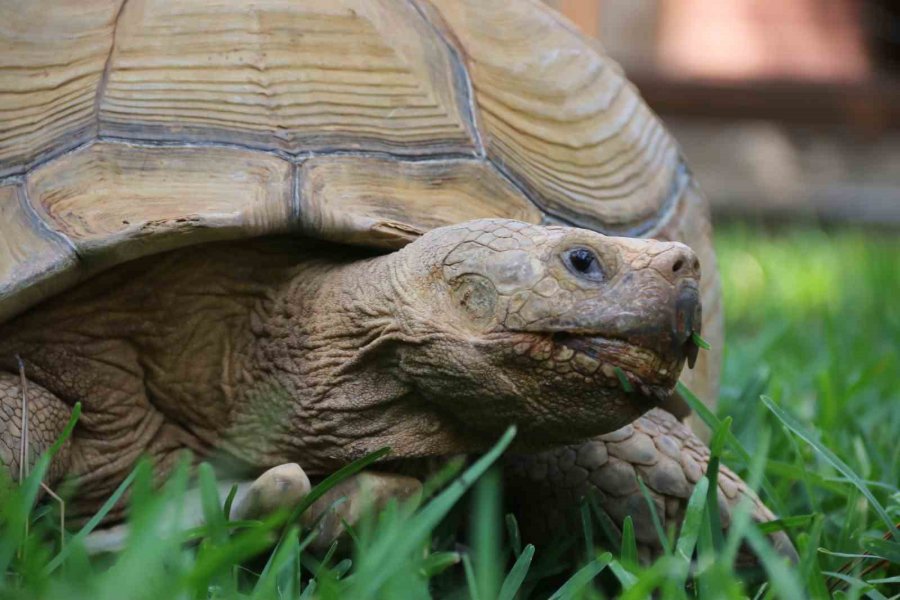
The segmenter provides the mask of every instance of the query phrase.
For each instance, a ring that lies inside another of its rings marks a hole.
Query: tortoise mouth
[[[539,369],[549,371],[556,375],[571,376],[576,375],[582,377],[587,384],[619,390],[647,409],[667,401],[671,395],[690,350],[683,348],[669,356],[665,356],[644,346],[625,340],[592,334],[581,334],[565,332],[554,332],[549,334],[538,334],[537,340],[530,344],[527,353],[532,360],[539,362]]]

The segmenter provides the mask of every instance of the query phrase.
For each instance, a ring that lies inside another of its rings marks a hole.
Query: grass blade
[[[624,372],[620,367],[616,366],[614,369],[615,374],[618,379],[623,390],[627,393],[631,393],[633,390],[633,386],[627,378]]]
[[[609,565],[610,569],[621,584],[623,591],[630,589],[639,579],[618,561],[612,560]]]
[[[226,521],[230,520],[233,503],[239,486],[235,483],[230,488],[223,506],[223,515]]]
[[[585,499],[589,503],[594,515],[595,516],[606,539],[609,548],[615,548],[620,547],[622,542],[621,537],[616,527],[606,512],[602,507],[597,496],[597,490],[590,489]]]
[[[136,471],[132,471],[122,482],[113,493],[101,507],[81,529],[71,538],[69,543],[60,552],[46,567],[46,574],[50,574],[63,564],[74,547],[79,546],[90,533],[105,519],[108,514],[118,503],[125,492],[131,485],[135,477]]]
[[[633,522],[631,515],[625,517],[622,529],[622,543],[620,553],[620,559],[622,563],[630,568],[636,567],[638,563],[637,548]]]
[[[801,552],[801,559],[799,570],[811,597],[828,597],[827,585],[823,576],[817,549],[820,543],[825,521],[823,515],[817,513],[806,530],[797,536],[798,547]],[[760,531],[765,534],[765,530],[760,526]]]
[[[514,600],[515,597],[526,577],[533,557],[535,552],[535,548],[532,544],[528,544],[520,554],[514,565],[505,578],[496,600]]]
[[[271,546],[272,539],[262,531],[253,530],[234,537],[227,545],[210,547],[197,561],[193,567],[185,576],[183,584],[186,588],[194,590],[198,593],[206,589],[210,581],[214,580],[216,575],[231,567],[257,555]]]
[[[896,525],[883,507],[861,478],[845,463],[826,447],[822,444],[790,415],[770,398],[762,395],[761,400],[765,405],[789,430],[802,439],[837,470],[843,474],[865,497],[875,511],[884,522],[895,539],[900,539]]]
[[[316,581],[312,579],[297,600],[305,600],[313,598],[317,587]]]
[[[588,563],[596,555],[596,551],[593,534],[593,524],[590,513],[590,508],[586,503],[582,502],[580,508],[581,523],[585,542],[586,560]]]
[[[900,565],[900,543],[885,540],[876,538],[864,539],[862,543],[865,550],[895,564]]]
[[[286,542],[278,547],[268,561],[262,574],[255,584],[252,599],[265,599],[275,597],[278,576],[294,560],[298,559],[299,549],[299,528],[296,524],[289,528],[285,538]]]
[[[721,456],[727,437],[731,432],[732,418],[726,416],[715,430],[710,445],[710,458],[708,463],[706,477],[709,481],[709,487],[707,493],[707,508],[709,519],[709,524],[713,547],[719,553],[724,546],[724,539],[718,502],[718,475]]]
[[[788,565],[787,560],[776,552],[765,536],[752,526],[746,529],[745,538],[761,561],[769,577],[769,581],[780,597],[786,599],[805,598],[804,588],[797,577],[794,569]]]
[[[649,508],[653,525],[665,554],[671,554],[671,545],[668,537],[665,532],[655,503],[652,498],[649,490],[640,475],[637,479],[643,496]]]
[[[6,491],[7,495],[0,518],[0,526],[5,535],[0,546],[0,573],[6,573],[10,563],[22,544],[26,542],[27,528],[32,510],[35,505],[45,475],[54,457],[69,438],[81,414],[81,402],[74,406],[68,422],[54,444],[38,458],[32,470],[24,481],[20,481],[14,492],[10,486]]]
[[[607,552],[593,560],[589,563],[580,569],[555,592],[550,598],[550,600],[561,600],[576,597],[576,593],[592,582],[595,577],[607,567],[612,560],[612,554]]]
[[[711,345],[696,332],[692,332],[691,337],[693,342],[700,348],[707,350],[711,349]]]
[[[220,499],[215,475],[211,466],[207,463],[201,463],[198,467],[198,479],[202,511],[209,536],[213,543],[217,545],[223,545],[228,539],[228,531],[226,523],[226,519]]]
[[[501,518],[501,492],[500,471],[495,464],[475,484],[472,495],[472,503],[473,513],[470,538],[473,544],[473,555],[477,568],[476,575],[480,598],[496,598],[500,586],[501,560],[499,544],[503,534],[500,528]]]
[[[842,581],[856,588],[857,593],[863,593],[873,600],[889,600],[886,596],[875,590],[873,584],[845,573],[829,572],[824,572],[828,576]],[[897,597],[893,596],[891,600]]]
[[[690,564],[702,525],[707,493],[710,481],[706,478],[700,478],[697,483],[689,499],[680,533],[676,542],[675,555],[681,562],[678,581],[681,588],[686,582],[690,568]]]
[[[692,391],[679,381],[676,385],[676,391],[680,396],[712,431],[716,431],[721,427],[722,422]],[[732,432],[728,431],[725,436],[729,448],[735,453],[745,466],[749,467],[753,462],[751,456]],[[760,485],[770,499],[777,501],[780,497],[764,476]],[[778,512],[783,512],[780,506],[775,506]]]
[[[507,533],[514,556],[517,558],[521,555],[522,549],[522,545],[520,532],[517,520],[512,513],[507,513],[505,519]]]
[[[479,588],[469,554],[464,554],[462,557],[465,577],[470,600],[480,600]]]
[[[335,579],[341,579],[351,569],[353,564],[351,559],[345,558],[336,564],[334,568],[331,570],[333,575]]]
[[[792,529],[808,528],[813,522],[817,515],[815,514],[805,514],[803,515],[797,515],[776,519],[772,521],[761,523],[758,526],[761,532],[767,535],[781,531],[785,531]]]
[[[457,552],[436,552],[429,555],[425,560],[420,570],[420,574],[424,577],[428,579],[443,572],[448,568],[461,562],[461,555]]]
[[[376,540],[365,555],[365,560],[357,572],[359,579],[366,582],[366,587],[360,592],[360,600],[380,595],[381,589],[387,580],[393,576],[413,550],[422,544],[432,530],[466,491],[492,466],[511,443],[516,433],[516,428],[512,425],[496,444],[473,464],[449,486],[424,507],[407,523],[402,535],[384,536]]]
[[[733,564],[738,554],[746,530],[753,525],[752,520],[753,505],[750,496],[743,495],[733,511],[728,536],[724,543],[724,549],[719,548],[717,553],[726,564]],[[761,480],[765,467],[771,436],[768,429],[764,429],[758,437],[758,451],[753,458],[753,462],[749,466],[750,471],[747,483],[751,490],[754,490]],[[721,523],[717,521],[711,525],[718,529],[721,535]]]

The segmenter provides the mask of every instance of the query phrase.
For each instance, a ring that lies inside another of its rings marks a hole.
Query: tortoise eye
[[[595,253],[586,248],[575,248],[565,252],[563,256],[564,262],[571,272],[580,277],[595,281],[602,281],[605,277],[599,261]]]

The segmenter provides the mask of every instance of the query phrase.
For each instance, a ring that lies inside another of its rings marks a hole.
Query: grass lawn
[[[795,540],[802,561],[794,567],[777,560],[761,531],[738,516],[725,536],[713,526],[702,479],[680,534],[668,541],[671,551],[650,566],[637,566],[627,526],[621,547],[593,549],[594,519],[586,504],[583,532],[574,541],[577,552],[556,555],[552,548],[535,548],[519,538],[514,520],[501,514],[497,472],[491,466],[513,433],[463,472],[444,472],[453,483],[439,488],[419,509],[395,505],[354,532],[351,554],[330,553],[317,559],[304,550],[309,535],[288,528],[274,552],[265,551],[276,538],[284,516],[259,523],[227,523],[210,472],[201,468],[199,479],[208,525],[189,532],[177,531],[162,517],[179,506],[188,484],[186,465],[159,491],[153,491],[149,468],[142,464],[129,481],[132,533],[126,548],[118,554],[91,559],[84,551],[78,530],[68,532],[64,550],[60,550],[57,509],[50,503],[31,510],[43,462],[21,489],[5,485],[0,504],[0,598],[423,598],[599,598],[611,593],[627,598],[828,598],[830,584],[837,598],[900,598],[900,543],[882,540],[900,514],[900,236],[847,230],[782,229],[770,232],[733,225],[719,228],[717,240],[725,296],[728,340],[721,401],[717,415],[708,416],[714,428],[713,453],[757,487]],[[757,549],[763,558],[759,573],[738,575],[733,566],[736,547],[743,542]],[[454,506],[470,512],[470,534],[465,548],[458,547],[448,532]],[[313,493],[331,484],[327,479]]]

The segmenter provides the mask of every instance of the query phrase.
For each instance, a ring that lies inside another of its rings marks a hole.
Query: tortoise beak
[[[694,281],[683,281],[679,287],[676,297],[671,339],[674,346],[675,353],[686,360],[689,368],[694,368],[699,352],[699,348],[694,339],[694,334],[700,334],[702,321],[702,309],[700,300],[699,289]]]

